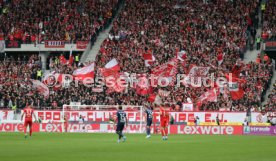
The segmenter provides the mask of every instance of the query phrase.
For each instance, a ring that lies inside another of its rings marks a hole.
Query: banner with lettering
[[[217,115],[221,123],[243,123],[246,116],[246,112],[170,112],[170,116],[174,117],[175,122],[183,123],[186,122],[194,122],[194,118],[198,115],[200,122],[204,122],[209,123],[216,122]],[[112,111],[105,110],[107,111],[98,111],[66,111],[64,112],[68,119],[68,121],[78,121],[79,116],[82,115],[85,121],[102,122],[109,122],[109,117],[115,116],[116,111],[110,110]],[[63,111],[35,111],[36,116],[40,117],[41,120],[47,122],[51,121],[60,122],[63,117]],[[271,112],[263,114],[256,112],[252,112],[251,117],[253,123],[262,123],[266,122],[268,117],[276,116],[276,112]],[[14,111],[10,110],[0,110],[0,122],[13,122],[15,117]],[[140,111],[138,110],[136,111],[126,111],[129,122],[139,122],[144,118],[140,118]],[[159,116],[157,111],[153,113],[153,122],[159,122]]]
[[[77,41],[76,44],[76,48],[79,49],[86,49],[89,43],[88,41]]]
[[[64,48],[65,46],[65,41],[45,41],[45,48]]]

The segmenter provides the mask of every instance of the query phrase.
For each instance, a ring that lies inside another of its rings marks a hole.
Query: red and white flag
[[[185,80],[185,83],[187,83],[183,85],[187,86],[185,85],[187,84],[191,84],[193,83],[195,85],[197,85],[192,87],[200,87],[201,83],[202,82],[198,82],[201,81],[205,78],[209,71],[210,67],[200,67],[193,64],[191,66],[190,64],[190,69],[188,75]]]
[[[120,71],[120,67],[118,61],[114,58],[108,62],[105,66],[105,70],[106,69],[114,71]]]
[[[215,88],[211,89],[202,94],[199,98],[197,104],[198,108],[199,107],[204,103],[207,102],[217,102],[217,97],[219,94],[219,90],[218,88]]]
[[[162,85],[166,85],[164,84],[167,83],[170,85],[173,85],[176,79],[176,76],[178,72],[177,70],[177,66],[178,60],[175,58],[168,62],[156,67],[152,69],[152,73],[151,74],[155,76],[161,83]],[[167,82],[164,82],[165,81]],[[155,83],[156,85],[156,82]]]
[[[217,56],[218,65],[221,65],[223,61],[225,53],[221,54],[223,53],[219,53]]]
[[[152,87],[151,87],[149,79],[147,78],[147,74],[137,74],[137,81],[134,85],[135,90],[136,88],[136,93],[139,95],[144,95],[151,94],[153,91]]]
[[[33,88],[37,90],[39,93],[40,94],[47,98],[49,95],[49,88],[43,83],[38,80],[32,80],[34,79],[31,80],[33,84]]]
[[[187,57],[187,52],[184,50],[180,50],[182,51],[177,52],[177,59],[181,61],[185,61],[185,60]]]
[[[73,76],[79,79],[79,80],[83,80],[82,81],[87,78],[94,78],[94,65],[96,64],[92,63],[90,65],[77,69],[73,72]]]
[[[154,104],[160,105],[162,102],[162,100],[159,95],[155,94],[150,94],[148,98],[148,101],[152,103],[156,103]]]
[[[71,66],[73,64],[74,60],[74,58],[72,54],[72,50],[71,48],[70,53],[69,59],[67,63],[67,64]]]
[[[116,92],[120,93],[124,91],[126,90],[124,89],[126,89],[128,85],[127,76],[123,73],[116,73],[107,77],[105,77],[105,81],[106,85],[108,88],[109,93]]]
[[[170,95],[170,91],[159,89],[158,91],[158,95],[160,95],[162,97],[168,97]]]
[[[65,65],[67,64],[67,61],[65,57],[63,56],[65,55],[60,55],[59,59],[60,63],[60,64]]]
[[[189,73],[189,76],[206,76],[208,74],[210,67],[200,67],[195,65],[191,65]]]
[[[145,61],[145,66],[148,67],[152,65],[153,65],[154,61],[156,60],[154,56],[153,55],[151,50],[148,50],[148,52],[143,54],[143,58]]]
[[[246,80],[242,79],[240,79],[231,75],[232,74],[228,75],[230,74],[225,74],[225,76],[228,81],[228,86],[230,94],[231,94],[232,100],[238,100],[242,98],[243,98],[244,94],[244,90],[242,88],[241,84],[246,83]]]

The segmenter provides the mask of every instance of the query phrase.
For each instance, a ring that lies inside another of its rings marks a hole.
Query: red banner
[[[76,48],[79,49],[86,49],[89,43],[88,41],[77,41],[76,44]]]
[[[65,46],[65,41],[45,41],[45,48],[64,48]]]

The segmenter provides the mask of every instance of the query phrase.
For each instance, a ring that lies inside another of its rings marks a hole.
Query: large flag
[[[99,70],[102,75],[102,76],[106,77],[114,75],[119,73],[120,69],[120,67],[116,59],[114,58],[106,64],[104,68],[100,68]]]
[[[225,74],[226,78],[228,81],[228,86],[230,94],[231,94],[232,100],[238,100],[242,98],[243,98],[244,94],[244,90],[242,89],[241,84],[245,83],[247,81],[243,79],[240,79],[236,77],[233,74],[232,76],[228,74]]]
[[[80,80],[84,80],[86,78],[94,78],[94,65],[96,64],[92,63],[90,65],[77,69],[73,72],[73,76],[79,79]]]
[[[202,94],[199,98],[197,104],[198,108],[199,107],[204,103],[207,102],[217,102],[217,97],[219,94],[219,90],[218,88],[215,88],[211,89]]]
[[[173,85],[175,81],[177,73],[178,73],[177,68],[177,66],[178,60],[175,58],[168,62],[158,66],[152,69],[152,73],[151,74],[155,76],[157,79],[158,81],[159,79],[162,85],[165,85],[165,82],[163,82],[160,80],[165,80],[167,81],[169,85]]]
[[[108,62],[105,66],[105,70],[106,69],[114,71],[120,71],[120,67],[118,61],[114,58]]]
[[[39,92],[39,94],[40,94],[44,96],[44,97],[48,97],[49,95],[49,88],[44,84],[38,80],[33,80],[32,78],[31,82],[32,80],[33,86],[31,86]]]

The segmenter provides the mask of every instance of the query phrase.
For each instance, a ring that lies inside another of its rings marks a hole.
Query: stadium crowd
[[[263,25],[263,32],[266,34],[268,34],[268,38],[271,39],[276,40],[276,18],[275,14],[276,6],[276,0],[269,0],[266,5],[265,11],[263,16],[264,20]]]
[[[261,110],[261,103],[270,83],[271,76],[273,69],[271,61],[263,62],[252,62],[248,64],[242,63],[243,55],[247,49],[247,41],[246,31],[250,30],[256,25],[254,19],[257,13],[258,2],[250,0],[238,0],[234,1],[214,0],[208,3],[201,0],[187,0],[184,4],[175,0],[150,0],[144,1],[130,0],[126,0],[124,7],[118,17],[114,22],[113,27],[110,32],[109,38],[105,40],[96,59],[96,69],[103,68],[105,64],[115,57],[121,68],[121,72],[136,73],[151,73],[152,68],[156,67],[170,60],[176,56],[176,50],[185,50],[187,54],[185,61],[179,61],[177,68],[178,73],[188,73],[190,65],[194,64],[201,67],[207,66],[211,67],[208,74],[214,73],[217,78],[233,71],[233,66],[239,66],[238,78],[245,79],[247,83],[241,87],[245,92],[245,96],[239,100],[231,100],[230,94],[227,98],[220,94],[217,101],[205,103],[198,108],[198,110],[218,110],[226,108],[232,111],[246,111],[248,106],[255,110]],[[32,99],[36,108],[60,108],[64,104],[68,104],[71,102],[78,102],[89,105],[93,104],[104,105],[120,104],[133,105],[149,105],[148,95],[138,95],[135,88],[129,88],[123,92],[119,93],[109,91],[107,87],[103,87],[102,91],[93,91],[91,87],[86,87],[80,84],[78,87],[73,86],[61,88],[50,87],[50,94],[48,98],[39,95],[37,91],[29,92],[28,79],[35,77],[35,74],[40,66],[40,62],[38,56],[32,56],[23,63],[16,63],[18,60],[6,59],[1,64],[1,72],[6,76],[5,80],[12,80],[2,82],[0,97],[2,107],[11,107],[10,105],[16,104],[18,108],[22,108],[28,99]],[[180,105],[182,103],[192,102],[196,106],[199,97],[210,88],[195,88],[182,86],[178,88],[170,86],[164,88],[158,87],[154,89],[154,93],[158,93],[159,88],[170,92],[170,96],[162,98],[164,102],[171,104],[173,109],[178,110],[175,105]],[[51,68],[58,73],[71,74],[78,67],[65,65],[55,62]],[[150,67],[145,66],[144,60],[141,54],[151,51],[156,59]],[[220,66],[216,57],[220,54],[224,55],[222,64]],[[72,1],[67,1],[66,6],[71,4],[71,9],[79,5]],[[5,69],[11,69],[17,71],[17,75],[13,81],[13,75],[10,71]],[[274,111],[276,106],[270,106],[271,102],[266,108]],[[44,13],[51,13],[50,18],[56,16],[50,11]],[[36,1],[32,2],[43,5],[42,2]],[[12,15],[13,11],[9,10],[7,14]],[[9,86],[2,85],[9,82]],[[97,70],[95,75],[100,75]],[[63,8],[61,3],[59,10]],[[33,21],[39,23],[41,20]],[[54,13],[59,9],[54,9]],[[35,32],[37,28],[32,28]],[[57,30],[58,34],[62,30]],[[69,18],[67,22],[70,22],[70,15]],[[15,27],[19,25],[10,25]],[[62,35],[65,37],[65,31]],[[86,35],[82,38],[86,39]],[[61,27],[54,27],[57,29]]]
[[[271,111],[275,111],[276,103],[276,80],[273,85],[273,87],[268,96],[268,99],[267,104],[264,105],[266,109],[270,110]]]
[[[43,1],[37,0],[13,0],[0,3],[2,13],[0,17],[1,24],[0,25],[0,35],[4,36],[6,40],[14,41],[15,40],[24,43],[38,43],[47,40],[60,40],[74,42],[81,40],[87,41],[88,40],[95,39],[95,36],[104,28],[111,23],[111,19],[118,10],[118,6],[121,1],[115,0],[87,0],[83,1],[69,0],[58,1],[52,0],[48,1],[44,0]]]

